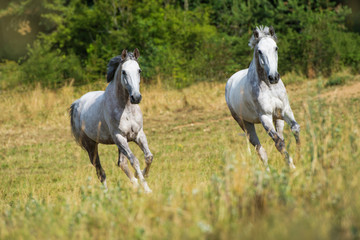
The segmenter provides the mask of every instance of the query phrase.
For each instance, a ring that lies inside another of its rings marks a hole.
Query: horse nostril
[[[130,99],[131,103],[136,104],[140,103],[140,102],[142,98],[141,94],[136,94],[135,92],[135,94],[130,96]]]
[[[270,75],[269,74],[268,78],[270,81],[271,82],[275,79]]]

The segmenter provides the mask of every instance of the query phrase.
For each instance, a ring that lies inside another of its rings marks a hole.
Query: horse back
[[[102,143],[106,143],[110,144],[112,143],[112,139],[109,132],[109,129],[105,120],[104,116],[105,102],[104,91],[94,91],[85,94],[78,100],[78,104],[79,120],[81,127],[82,131],[91,139],[96,142]]]
[[[251,85],[248,80],[247,76],[248,72],[248,68],[243,70],[239,71],[230,77],[227,83],[225,93],[226,97],[226,101],[230,110],[239,118],[251,122],[258,122],[258,114],[254,110],[256,107],[253,100]]]

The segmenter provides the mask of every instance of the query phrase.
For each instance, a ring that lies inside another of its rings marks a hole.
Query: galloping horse
[[[79,145],[87,151],[91,162],[95,166],[98,178],[106,186],[106,175],[100,163],[98,152],[98,144],[116,144],[118,148],[118,164],[136,187],[139,183],[130,170],[127,164],[127,158],[135,170],[136,174],[144,188],[145,192],[152,192],[144,177],[148,175],[153,156],[149,149],[146,137],[143,128],[143,119],[139,104],[142,98],[140,91],[140,76],[141,70],[137,61],[140,55],[138,49],[135,49],[133,53],[123,50],[122,54],[110,60],[108,68],[107,80],[109,83],[105,91],[98,91],[90,92],[84,95],[79,99],[72,103],[70,110],[72,132]],[[133,141],[144,151],[146,166],[142,172],[138,160],[129,148],[128,141]]]
[[[261,145],[255,130],[254,124],[261,123],[267,132],[273,140],[278,151],[284,155],[290,168],[295,168],[293,161],[286,150],[283,136],[284,120],[289,124],[295,137],[298,148],[300,147],[300,140],[299,136],[300,128],[299,124],[295,120],[294,115],[290,106],[285,87],[277,70],[278,64],[278,48],[276,43],[277,38],[273,27],[257,27],[254,31],[249,43],[249,47],[254,48],[254,56],[249,68],[239,71],[230,77],[226,85],[225,96],[227,104],[233,117],[244,131],[245,131],[250,142],[255,147],[267,170],[269,170],[267,154]],[[273,123],[275,121],[275,128]]]

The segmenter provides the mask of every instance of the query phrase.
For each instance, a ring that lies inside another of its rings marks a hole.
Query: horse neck
[[[113,81],[110,83],[109,87],[111,88],[110,93],[115,100],[116,98],[119,105],[124,107],[130,104],[130,100],[128,91],[125,89],[121,83],[121,75],[116,74]],[[121,73],[121,69],[120,67],[118,72]]]
[[[265,70],[262,68],[259,62],[259,58],[257,52],[257,48],[255,48],[254,55],[253,59],[249,67],[249,72],[251,79],[256,79],[256,84],[258,85],[262,85],[262,83],[264,83],[268,86],[270,86],[270,83],[267,78]]]

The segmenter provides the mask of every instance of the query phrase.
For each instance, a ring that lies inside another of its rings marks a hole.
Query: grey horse
[[[98,144],[116,144],[118,148],[118,164],[128,177],[133,184],[137,187],[139,183],[130,170],[127,164],[127,158],[135,170],[135,174],[139,179],[146,193],[151,191],[144,177],[148,175],[151,164],[153,159],[153,155],[149,149],[146,136],[143,130],[143,117],[139,105],[142,98],[140,91],[140,76],[141,70],[137,61],[140,55],[138,49],[135,49],[133,53],[123,50],[121,56],[117,56],[110,60],[108,67],[107,80],[109,83],[105,91],[96,91],[87,93],[71,104],[70,111],[72,133],[79,145],[87,151],[91,162],[96,169],[97,175],[100,181],[107,187],[105,172],[101,165],[98,153]],[[130,149],[128,143],[130,141],[134,141],[144,151],[146,166],[142,172],[138,160],[134,155]]]
[[[276,43],[277,38],[273,27],[257,27],[254,31],[249,43],[249,46],[254,49],[253,59],[248,69],[241,70],[231,76],[226,85],[225,96],[227,104],[233,117],[244,131],[245,131],[250,142],[256,149],[267,170],[269,170],[267,154],[261,145],[255,130],[254,124],[261,123],[267,132],[273,140],[278,151],[283,154],[290,168],[295,168],[293,161],[286,150],[283,136],[284,120],[289,124],[295,137],[298,148],[300,147],[300,126],[296,121],[288,100],[286,90],[277,70],[278,64],[278,48]]]

